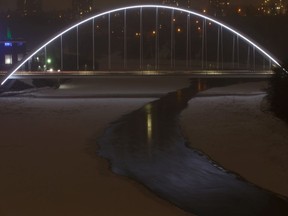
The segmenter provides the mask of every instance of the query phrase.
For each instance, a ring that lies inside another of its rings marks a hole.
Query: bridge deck
[[[19,71],[13,75],[12,75],[11,79],[30,79],[35,78],[39,79],[70,78],[85,78],[103,76],[187,76],[193,78],[269,78],[274,72],[270,70],[260,71],[236,70],[204,70],[182,71],[166,71],[146,70],[144,71],[27,71]],[[7,72],[0,71],[0,76],[4,76]]]

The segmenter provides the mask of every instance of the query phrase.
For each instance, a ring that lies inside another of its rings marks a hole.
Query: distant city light
[[[12,47],[13,46],[11,42],[5,42],[4,45],[6,47]]]
[[[12,55],[11,54],[7,54],[6,56],[5,54],[5,64],[7,65],[11,65],[13,62]]]

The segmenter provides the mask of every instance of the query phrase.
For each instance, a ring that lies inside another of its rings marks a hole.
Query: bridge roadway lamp
[[[202,14],[192,11],[180,8],[170,6],[160,5],[135,5],[133,6],[123,7],[111,10],[101,13],[92,16],[84,20],[83,20],[76,24],[64,30],[60,33],[46,42],[37,49],[30,55],[29,55],[15,66],[15,68],[10,71],[7,72],[7,73],[1,81],[1,85],[5,85],[3,84],[17,71],[31,58],[37,53],[48,45],[55,40],[71,30],[74,29],[83,24],[94,19],[104,16],[108,14],[116,12],[129,10],[134,9],[148,8],[163,9],[182,12],[182,13],[186,13],[209,21],[216,24],[221,27],[227,30],[236,35],[257,49],[259,53],[261,53],[269,59],[276,65],[280,67],[281,67],[277,60],[261,47],[257,45],[257,44],[247,37],[222,22],[219,21],[206,15]]]

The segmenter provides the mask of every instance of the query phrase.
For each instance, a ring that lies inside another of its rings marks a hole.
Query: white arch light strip
[[[226,25],[216,20],[202,14],[184,9],[180,8],[162,5],[137,5],[133,6],[123,7],[111,10],[95,15],[80,22],[68,28],[45,43],[41,46],[24,60],[15,68],[10,73],[8,72],[1,83],[2,86],[16,71],[17,71],[31,58],[41,50],[55,40],[71,30],[89,21],[107,14],[121,11],[125,10],[141,8],[155,8],[168,9],[183,12],[197,16],[210,21],[217,24],[222,27],[228,30],[241,38],[250,44],[267,57],[274,63],[278,66],[281,67],[280,63],[263,49],[251,40],[246,37],[240,33]]]

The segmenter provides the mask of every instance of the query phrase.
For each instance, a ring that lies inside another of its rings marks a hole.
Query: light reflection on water
[[[184,138],[179,127],[178,117],[180,112],[186,107],[189,100],[194,96],[197,91],[207,88],[206,82],[200,83],[193,83],[190,87],[169,94],[123,117],[112,124],[98,141],[100,147],[99,154],[110,161],[112,171],[121,175],[127,176],[134,179],[143,184],[161,197],[170,201],[179,207],[189,212],[199,215],[231,215],[235,216],[240,215],[288,215],[288,200],[259,188],[249,183],[242,180],[237,176],[226,171],[211,161],[204,155],[197,151],[187,147],[187,142]]]
[[[146,123],[147,131],[147,144],[149,144],[150,145],[152,141],[153,126],[152,117],[152,106],[149,102],[149,104],[145,105],[146,115],[147,125]]]

